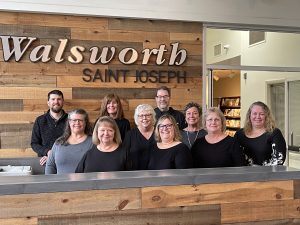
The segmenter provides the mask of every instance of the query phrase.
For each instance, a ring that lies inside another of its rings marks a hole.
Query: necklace
[[[192,144],[189,137],[189,133],[190,132],[186,131],[188,142],[191,149],[192,145]],[[193,141],[193,144],[195,142],[198,136],[200,130],[198,130],[195,137]]]

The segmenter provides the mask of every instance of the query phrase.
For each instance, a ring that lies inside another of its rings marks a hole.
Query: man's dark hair
[[[64,98],[63,93],[59,90],[53,90],[49,92],[48,95],[48,102],[50,98],[51,93],[52,94],[58,95],[62,97],[63,100]]]
[[[162,90],[164,90],[168,92],[169,96],[171,95],[170,88],[169,88],[166,86],[161,86],[159,87],[158,87],[156,92],[157,94],[157,91]]]

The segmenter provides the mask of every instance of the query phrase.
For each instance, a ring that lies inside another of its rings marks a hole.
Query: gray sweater
[[[88,150],[92,148],[93,145],[91,136],[88,136],[84,142],[77,144],[73,144],[63,145],[55,143],[52,148],[51,150],[52,150],[49,157],[48,157],[45,170],[45,174],[57,174],[74,173],[77,166],[79,162],[83,156]]]

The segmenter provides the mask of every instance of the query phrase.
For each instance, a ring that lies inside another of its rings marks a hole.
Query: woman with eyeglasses
[[[225,118],[223,114],[219,108],[213,107],[207,109],[203,116],[203,128],[207,131],[207,135],[195,141],[195,142],[191,150],[195,169],[196,168],[201,168],[224,167],[228,167],[241,166],[245,165],[244,157],[241,150],[238,145],[234,142],[234,138],[231,137],[225,134],[226,127],[226,123]]]
[[[121,146],[121,138],[119,130],[116,123],[112,118],[107,116],[104,116],[99,118],[95,126],[93,133],[93,147],[83,156],[76,169],[76,173],[98,172],[119,171],[125,170],[126,158],[126,153]]]
[[[145,104],[141,104],[136,107],[134,115],[134,119],[137,127],[132,129],[126,134],[125,139],[123,145],[126,150],[127,154],[127,170],[143,170],[147,169],[149,161],[150,147],[155,144],[154,131],[154,127],[156,122],[154,110],[151,105]]]
[[[121,136],[122,141],[124,140],[126,132],[130,130],[130,123],[124,116],[123,108],[121,102],[121,101],[118,95],[111,93],[113,94],[108,94],[103,98],[100,110],[100,117],[104,116],[108,116],[114,119],[118,126]],[[97,120],[95,123],[96,124]]]
[[[180,169],[191,168],[192,164],[191,154],[187,146],[181,142],[181,138],[179,130],[176,122],[174,118],[170,114],[166,114],[161,116],[158,121],[156,125],[155,132],[155,136],[157,143],[152,147],[150,155],[150,159],[148,169],[152,170],[173,169]]]
[[[92,129],[90,124],[88,115],[86,111],[82,109],[76,109],[68,113],[68,118],[64,132],[62,136],[56,140],[52,148],[49,156],[46,163],[45,174],[59,174],[74,173],[77,166],[82,157],[92,146],[92,142],[91,133]]]
[[[272,114],[268,106],[264,102],[257,101],[252,104],[249,108],[247,112],[244,127],[236,132],[235,136],[236,140],[242,148],[246,156],[247,164],[251,166],[256,165],[270,166],[275,165],[283,165],[285,161],[286,157],[286,152],[287,148],[285,140],[280,130],[275,126],[275,122],[273,118]]]

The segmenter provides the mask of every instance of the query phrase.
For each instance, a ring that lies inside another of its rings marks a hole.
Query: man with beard
[[[170,90],[169,88],[165,86],[162,86],[157,89],[157,93],[155,98],[156,100],[157,108],[154,109],[154,110],[156,114],[156,118],[157,122],[158,120],[161,116],[165,114],[169,114],[173,116],[175,119],[180,130],[181,130],[186,127],[185,118],[183,114],[179,111],[176,110],[169,106],[170,102]]]
[[[64,101],[63,93],[59,90],[53,90],[48,93],[48,102],[47,102],[49,109],[46,113],[38,117],[35,122],[33,126],[31,142],[31,146],[33,150],[37,153],[40,158],[41,156],[40,162],[40,166],[45,164],[50,153],[53,145],[57,138],[61,136],[63,133],[68,116],[63,109],[63,105]]]

